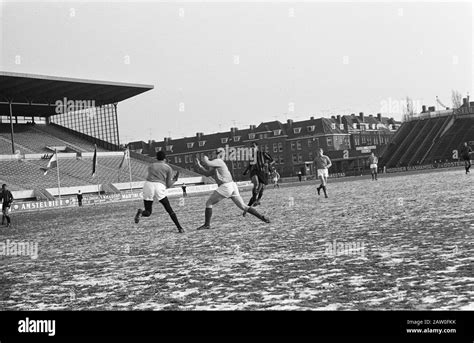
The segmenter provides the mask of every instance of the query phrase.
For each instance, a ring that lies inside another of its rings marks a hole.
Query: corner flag
[[[50,158],[48,163],[46,167],[47,168],[40,168],[44,173],[44,175],[47,175],[48,171],[53,168],[56,168],[57,166],[57,155],[55,152],[51,158]]]
[[[127,148],[124,152],[124,154],[120,164],[118,168],[120,170],[121,170],[125,161],[126,160],[130,158],[129,155],[129,151]]]
[[[94,153],[93,158],[92,173],[92,177],[94,177],[95,176],[97,160],[97,146],[95,145]]]

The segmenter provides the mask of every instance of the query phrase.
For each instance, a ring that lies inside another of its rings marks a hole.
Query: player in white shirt
[[[328,198],[326,188],[328,176],[328,170],[332,165],[332,163],[329,157],[325,155],[323,155],[323,149],[319,148],[318,150],[317,148],[317,155],[314,160],[314,162],[316,165],[317,172],[317,176],[320,178],[321,182],[320,186],[317,189],[318,195],[320,195],[320,190],[323,189],[326,198]]]
[[[208,156],[203,156],[202,163],[196,158],[196,165],[200,172],[207,176],[211,176],[216,180],[218,187],[211,195],[206,202],[205,217],[205,224],[201,226],[196,230],[210,229],[212,225],[210,225],[212,214],[212,210],[213,206],[222,200],[230,197],[234,203],[245,213],[247,212],[255,216],[264,222],[269,223],[269,219],[262,215],[252,207],[245,205],[235,182],[233,181],[232,176],[226,164],[222,159],[223,151],[217,151],[217,157],[213,160],[209,160]]]

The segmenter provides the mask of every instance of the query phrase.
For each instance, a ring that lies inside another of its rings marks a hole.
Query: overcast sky
[[[325,116],[363,112],[370,115],[379,112],[401,119],[399,104],[408,95],[418,104],[435,105],[435,96],[451,107],[451,89],[473,94],[473,9],[471,3],[393,2],[384,3],[274,2],[255,3],[241,2],[195,2],[191,3],[125,2],[104,3],[86,2],[37,2],[31,3],[3,2],[1,16],[1,69],[7,71],[122,82],[153,84],[155,89],[119,104],[119,123],[122,142],[153,139],[160,140],[169,135],[175,138],[227,130],[233,126],[242,127],[270,120],[305,119],[311,116]]]

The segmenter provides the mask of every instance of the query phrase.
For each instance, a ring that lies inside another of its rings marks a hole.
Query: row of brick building
[[[255,140],[258,144],[260,150],[264,150],[270,154],[276,162],[275,166],[282,177],[295,176],[300,170],[305,176],[314,172],[312,162],[315,156],[316,148],[321,147],[324,151],[333,161],[333,167],[330,172],[350,174],[359,172],[367,167],[367,158],[371,151],[380,156],[401,123],[391,118],[384,117],[380,114],[374,115],[365,115],[361,112],[357,115],[332,116],[331,118],[317,118],[311,117],[307,120],[298,121],[288,120],[285,124],[278,121],[263,122],[259,125],[250,125],[248,129],[231,128],[230,131],[208,134],[198,132],[195,136],[176,139],[167,136],[163,141],[135,142],[128,143],[130,149],[153,157],[159,149],[165,151],[169,162],[190,170],[194,170],[194,158],[215,152],[217,148],[242,148],[249,147]],[[228,161],[229,168],[237,181],[243,179],[242,172],[248,166],[248,161]]]

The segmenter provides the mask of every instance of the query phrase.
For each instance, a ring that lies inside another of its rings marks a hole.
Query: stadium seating
[[[92,177],[92,158],[77,159],[75,158],[59,158],[60,183],[62,187],[76,186],[94,184],[98,183],[103,184],[121,182],[127,182],[131,179],[127,163],[119,171],[118,167],[122,159],[121,155],[111,157],[98,157],[95,177]],[[0,161],[0,181],[9,184],[12,190],[46,188],[53,188],[57,187],[57,169],[50,170],[46,176],[41,169],[46,167],[48,160],[26,160],[10,161]],[[141,181],[145,180],[148,166],[146,163],[131,159],[132,181]],[[193,177],[197,174],[188,172],[182,173],[180,177]]]
[[[431,130],[427,134],[423,139],[419,145],[415,146],[416,149],[411,158],[406,165],[423,164],[424,162],[424,157],[428,151],[440,134],[442,130],[447,124],[451,119],[450,115],[447,117],[442,117],[436,118],[432,121],[430,121]]]
[[[419,132],[423,125],[422,120],[413,120],[415,121],[406,122],[401,126],[407,125],[408,127],[401,133],[404,135],[397,135],[394,140],[395,148],[393,154],[389,155],[385,166],[389,168],[392,167],[396,167],[400,166],[400,158],[407,148],[412,140]]]
[[[414,153],[417,148],[428,134],[433,126],[433,120],[427,119],[423,120],[420,120],[420,129],[418,133],[414,137],[412,141],[404,151],[399,159],[399,165],[404,166],[408,165],[408,161],[410,160]]]
[[[36,125],[35,128],[42,133],[51,136],[55,137],[60,140],[67,143],[67,145],[71,147],[75,150],[79,152],[85,152],[94,150],[94,144],[83,139],[73,134],[71,134],[64,130],[56,126],[52,125]],[[108,151],[100,147],[96,147],[98,152],[103,152]]]
[[[458,118],[453,125],[437,142],[426,159],[427,162],[440,161],[452,160],[452,151],[455,149],[459,149],[464,142],[474,140],[474,118]]]
[[[410,132],[413,128],[414,124],[414,121],[410,121],[408,122],[404,122],[398,130],[392,139],[385,151],[381,156],[380,160],[380,164],[388,167],[388,163],[391,158],[395,153],[399,146]]]
[[[38,124],[34,126],[22,124],[14,124],[14,141],[16,146],[16,150],[20,150],[21,154],[30,153],[45,153],[51,151],[46,147],[51,146],[65,146],[75,151],[80,152],[93,151],[94,145],[91,143],[72,134],[66,132],[57,127],[50,125],[44,125]],[[11,139],[10,126],[5,124],[0,124],[0,141],[6,141],[10,142]],[[9,148],[6,146],[2,148],[2,153],[11,154],[11,143],[9,143]],[[100,147],[99,146],[96,151],[108,151]]]
[[[440,162],[453,161],[453,150],[459,149],[464,142],[474,141],[474,118],[472,115],[450,116],[433,117],[426,119],[419,119],[408,122],[404,122],[392,141],[390,145],[382,156],[383,163],[387,168],[408,166],[420,164],[428,164],[436,162]]]
[[[38,187],[43,188],[50,188],[57,187],[57,175],[55,170],[48,172],[47,175],[43,175],[43,171],[38,168],[46,166],[47,162],[46,160],[31,161],[21,160],[16,161],[0,161],[0,173],[1,177],[13,190],[26,189],[34,189]],[[61,173],[61,186],[71,186],[85,184],[82,180],[76,178],[65,173]]]
[[[48,163],[47,159],[24,159],[23,154],[52,153],[47,147],[56,146],[67,146],[71,152],[78,152],[78,157],[59,157],[59,166],[61,187],[69,187],[100,184],[106,185],[111,183],[126,182],[130,181],[130,174],[128,161],[119,169],[123,156],[122,154],[111,156],[102,156],[98,153],[97,160],[96,175],[92,178],[92,156],[88,155],[81,157],[81,153],[93,151],[94,147],[90,142],[53,125],[38,124],[36,125],[14,124],[15,150],[20,151],[21,155],[18,160],[0,160],[0,182],[8,184],[11,190],[35,190],[39,195],[45,188],[56,188],[58,185],[56,169],[51,169],[46,176],[40,168],[45,168]],[[153,158],[134,158],[133,153],[130,162],[132,181],[141,181],[145,180],[149,163],[157,160]],[[12,155],[10,124],[0,124],[0,155]],[[180,171],[180,178],[200,176],[198,174],[176,166],[172,165],[173,169]],[[98,152],[108,152],[105,148],[97,147]]]

